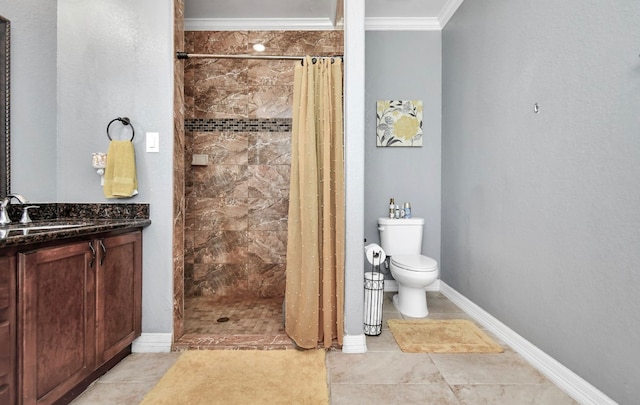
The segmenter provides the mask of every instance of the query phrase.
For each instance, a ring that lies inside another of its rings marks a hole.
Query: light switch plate
[[[159,133],[155,132],[147,132],[146,135],[146,152],[151,152],[155,153],[159,152]]]

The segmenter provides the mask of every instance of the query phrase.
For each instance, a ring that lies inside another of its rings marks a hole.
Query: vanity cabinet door
[[[89,242],[79,242],[18,254],[18,279],[20,299],[19,308],[19,345],[22,355],[18,365],[21,384],[21,404],[51,404],[84,379],[93,371],[95,364],[95,301],[95,270],[97,264]]]
[[[15,260],[13,256],[8,257],[0,257],[0,404],[7,404],[12,405],[16,403],[15,393],[16,351],[15,294]]]
[[[97,302],[96,314],[97,324],[97,346],[98,366],[107,361],[131,343],[141,334],[142,263],[142,235],[140,231],[101,239],[95,241],[98,260],[96,280]]]

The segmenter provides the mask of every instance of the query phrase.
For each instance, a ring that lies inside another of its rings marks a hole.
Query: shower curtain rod
[[[259,55],[237,54],[228,55],[224,54],[195,54],[184,52],[177,52],[177,59],[204,58],[215,58],[238,59],[258,59],[281,60],[304,60],[306,56],[298,56],[276,55]],[[312,56],[314,63],[317,58],[339,58],[343,61],[343,55],[333,55],[329,56]]]

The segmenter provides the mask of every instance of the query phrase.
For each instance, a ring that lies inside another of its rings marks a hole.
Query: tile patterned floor
[[[284,330],[282,310],[283,298],[271,298],[238,300],[231,297],[218,298],[214,297],[192,297],[185,299],[185,335],[174,344],[174,350],[179,351],[194,349],[259,349],[263,350],[282,349],[293,349],[294,346]]]
[[[401,352],[384,321],[381,336],[367,337],[367,354],[345,354],[338,350],[332,350],[327,353],[327,379],[330,391],[331,404],[431,404],[454,405],[572,405],[577,403],[531,366],[520,356],[489,332],[485,331],[506,349],[504,353],[480,354],[421,354]],[[154,354],[132,354],[90,387],[72,405],[124,405],[137,404],[178,357],[179,353],[158,353]],[[430,313],[429,318],[440,319],[472,319],[439,293],[427,293]],[[391,294],[386,294],[383,309],[383,320],[403,317],[395,309],[390,300]]]

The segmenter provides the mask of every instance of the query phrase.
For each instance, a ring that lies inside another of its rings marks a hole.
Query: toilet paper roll
[[[375,265],[379,265],[383,263],[386,259],[386,255],[384,251],[378,244],[372,243],[364,247],[365,253],[366,258],[368,262]],[[376,258],[376,253],[378,254]]]

